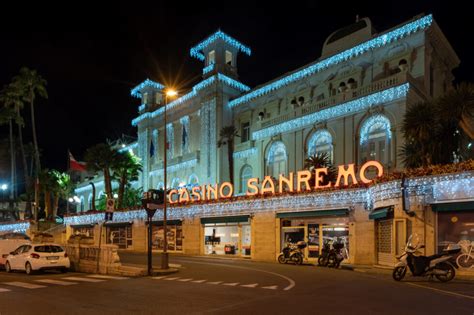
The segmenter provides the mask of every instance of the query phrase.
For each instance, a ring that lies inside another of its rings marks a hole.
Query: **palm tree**
[[[219,134],[220,138],[218,141],[218,146],[219,148],[224,145],[227,145],[227,153],[229,168],[229,178],[231,183],[233,184],[234,182],[234,168],[233,161],[234,163],[233,157],[234,145],[235,137],[240,137],[235,126],[228,126],[221,129]]]
[[[19,85],[23,91],[23,100],[30,104],[31,118],[33,141],[35,152],[35,167],[37,174],[41,169],[39,153],[36,129],[34,109],[34,103],[37,95],[43,98],[47,99],[48,97],[47,91],[46,89],[47,81],[38,74],[36,70],[32,70],[26,67],[21,67],[19,75],[15,76],[13,80],[14,83]]]
[[[43,194],[44,198],[44,209],[46,216],[46,220],[50,219],[52,215],[52,210],[51,195],[55,187],[55,183],[53,177],[52,179],[51,173],[48,169],[44,169],[38,174],[38,178],[40,183],[40,190]],[[35,217],[38,218],[38,214],[35,214]]]
[[[15,181],[15,154],[13,136],[13,121],[17,117],[15,112],[11,109],[7,107],[3,107],[0,111],[0,125],[9,124],[9,136],[10,146],[11,168],[11,178],[10,200],[12,201],[15,197],[14,193]]]
[[[453,121],[459,126],[470,139],[474,139],[474,84],[472,83],[463,82],[438,99],[438,107],[440,118],[444,120]]]
[[[321,184],[326,186],[329,182],[333,182],[336,178],[337,173],[335,168],[332,162],[331,162],[329,154],[326,152],[321,153],[317,153],[313,155],[306,158],[304,162],[304,168],[312,172],[316,169],[321,168],[328,168],[328,174],[323,176],[323,180]],[[311,179],[311,184],[314,188],[315,182],[314,175]]]
[[[50,174],[52,181],[52,190],[54,195],[53,210],[53,219],[57,216],[60,198],[63,198],[67,200],[73,190],[73,184],[69,175],[69,174],[55,170],[51,170]]]
[[[102,172],[104,177],[104,185],[107,198],[109,198],[112,196],[111,175],[111,168],[116,164],[118,152],[105,143],[101,143],[87,149],[85,156],[85,161],[86,161],[88,170],[95,172]]]
[[[128,152],[124,152],[122,153],[118,153],[115,163],[112,167],[113,171],[113,178],[119,182],[118,199],[118,209],[121,209],[123,207],[124,195],[126,186],[132,181],[138,180],[142,167],[140,163],[138,158],[134,155]]]

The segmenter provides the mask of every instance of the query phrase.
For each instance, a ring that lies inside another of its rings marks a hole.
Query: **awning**
[[[468,202],[444,203],[432,204],[431,203],[431,207],[433,211],[437,212],[458,211],[474,211],[474,201],[470,201]]]
[[[89,224],[82,224],[74,225],[70,225],[71,228],[79,229],[84,228],[92,228],[98,223],[91,223]]]
[[[133,224],[133,222],[105,222],[104,226],[109,227],[124,227],[129,226]]]
[[[314,211],[292,212],[285,212],[277,213],[276,216],[278,218],[291,218],[312,217],[333,216],[344,216],[348,215],[349,209],[345,208],[343,209],[319,210]]]
[[[248,223],[248,221],[250,216],[248,215],[243,215],[239,216],[233,216],[215,217],[201,218],[201,224],[223,223]]]
[[[167,220],[167,225],[182,225],[182,220]],[[161,226],[163,225],[163,221],[162,220],[160,221],[152,221],[152,225],[155,226]],[[148,224],[147,220],[145,223],[146,224]]]
[[[383,219],[388,217],[393,211],[393,206],[389,206],[387,207],[380,207],[373,210],[369,215],[369,219],[374,220],[379,219]]]

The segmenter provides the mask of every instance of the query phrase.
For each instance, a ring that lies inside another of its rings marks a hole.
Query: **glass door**
[[[307,241],[307,231],[308,231],[306,226],[299,226],[295,227],[282,227],[281,232],[281,251],[288,243],[295,244],[300,241],[308,242]],[[308,257],[308,247],[306,247],[303,252],[304,254],[305,261]]]

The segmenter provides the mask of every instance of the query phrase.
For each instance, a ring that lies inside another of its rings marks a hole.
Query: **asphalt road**
[[[210,313],[243,314],[383,314],[474,314],[474,281],[455,281],[445,284],[425,279],[410,280],[399,283],[392,280],[388,274],[370,274],[344,270],[336,270],[311,266],[282,265],[249,261],[194,257],[172,256],[169,261],[183,265],[178,273],[162,277],[128,278],[102,278],[92,275],[72,273],[64,274],[46,273],[29,276],[22,273],[7,274],[0,271],[0,314],[197,314]],[[144,264],[147,258],[142,254],[122,254],[121,259],[127,263]]]

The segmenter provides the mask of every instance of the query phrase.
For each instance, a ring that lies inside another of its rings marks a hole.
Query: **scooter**
[[[392,274],[393,280],[400,281],[405,277],[408,266],[413,276],[424,276],[435,277],[442,282],[447,282],[451,280],[455,277],[455,268],[452,263],[454,256],[462,250],[458,244],[450,244],[442,253],[429,256],[422,256],[418,250],[426,247],[419,244],[420,240],[417,234],[412,234],[406,244],[404,253],[396,258],[400,261],[395,267]]]
[[[326,240],[324,243],[321,253],[321,254],[318,259],[318,265],[324,267],[328,265],[328,259],[330,252],[331,254],[332,246],[332,241]]]
[[[293,262],[294,264],[301,265],[303,262],[304,255],[303,250],[307,246],[306,242],[302,241],[300,241],[295,244],[296,243],[288,243],[279,255],[278,258],[278,262],[281,264],[285,264],[289,262]]]
[[[340,241],[333,243],[332,248],[328,256],[327,261],[327,266],[330,268],[334,267],[335,268],[339,268],[339,267],[341,263],[346,257],[345,258],[346,251],[342,252],[345,246],[344,242]]]

